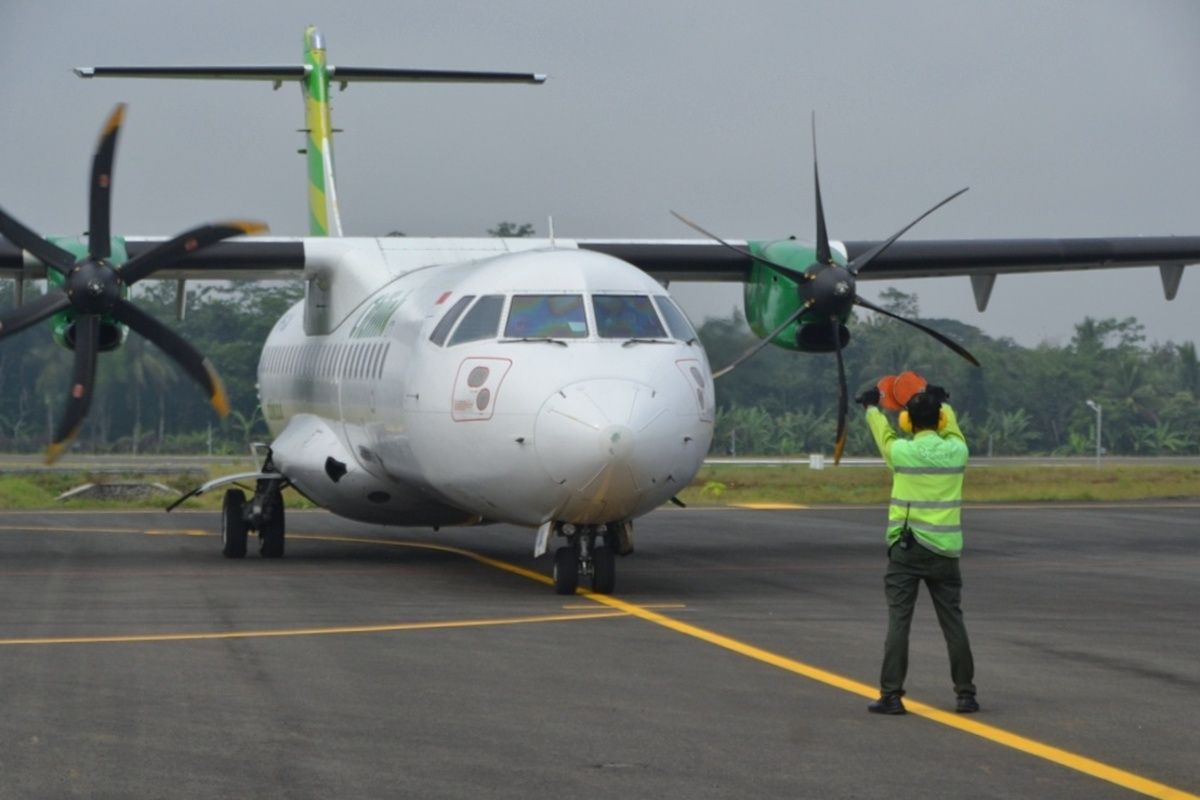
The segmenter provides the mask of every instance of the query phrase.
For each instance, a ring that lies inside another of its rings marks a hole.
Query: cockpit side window
[[[585,310],[581,295],[513,295],[504,335],[509,338],[585,338],[588,334]]]
[[[592,299],[598,334],[601,338],[666,338],[666,334],[648,296],[640,295],[594,295]]]
[[[449,342],[450,346],[479,340],[496,338],[498,331],[505,298],[503,295],[487,295],[481,297],[462,319]]]
[[[686,316],[670,298],[665,296],[654,296],[654,301],[674,338],[687,342],[696,340],[698,336]]]
[[[446,313],[437,324],[430,336],[430,341],[440,346],[444,344],[445,340],[454,324],[462,314],[473,299],[474,295],[464,295]]]

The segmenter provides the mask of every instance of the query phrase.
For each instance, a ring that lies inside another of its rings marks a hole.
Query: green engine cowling
[[[75,311],[69,308],[50,317],[51,332],[56,343],[69,350],[74,350]],[[101,316],[99,348],[100,353],[115,350],[125,342],[128,334],[128,328],[108,315]],[[87,243],[77,237],[46,237],[52,242],[72,254],[78,259],[87,257]],[[129,259],[123,238],[113,237],[111,241],[111,255],[109,261],[114,265],[123,264]],[[49,285],[61,289],[65,288],[65,277],[53,269],[47,269],[47,280]],[[122,298],[128,298],[129,287],[123,286],[121,292]]]
[[[764,338],[782,324],[813,296],[815,282],[799,283],[756,259],[752,264],[749,277],[744,284],[744,308],[748,324],[757,336]],[[849,315],[849,309],[837,313],[840,344],[835,342],[828,314],[818,305],[778,333],[771,343],[786,349],[810,352],[831,352],[845,345],[849,337],[845,322]],[[815,275],[822,269],[816,262],[816,250],[814,246],[791,239],[770,241],[748,241],[751,252],[782,266]],[[835,250],[832,255],[838,264],[845,266],[845,257]]]

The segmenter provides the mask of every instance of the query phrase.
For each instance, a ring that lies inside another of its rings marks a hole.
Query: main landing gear
[[[566,523],[555,527],[555,532],[566,540],[554,553],[553,577],[555,590],[558,594],[567,595],[574,594],[578,587],[581,576],[590,578],[592,591],[601,594],[611,594],[615,587],[616,554],[625,555],[632,552],[631,523],[613,523],[603,526],[579,526]]]
[[[248,502],[242,489],[230,489],[225,492],[222,509],[221,525],[222,533],[222,554],[228,558],[243,558],[246,554],[249,531],[258,531],[260,555],[265,558],[281,558],[284,554],[285,532],[285,518],[282,491],[284,480],[280,478],[258,479],[253,497]],[[274,471],[269,461],[263,472]]]

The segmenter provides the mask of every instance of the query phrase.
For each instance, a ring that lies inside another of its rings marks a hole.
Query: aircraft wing
[[[860,280],[881,280],[957,276],[971,277],[978,308],[984,309],[996,275],[1145,266],[1159,266],[1167,300],[1175,296],[1185,264],[1200,264],[1200,236],[1151,236],[1105,238],[916,240],[895,242],[856,276]],[[606,253],[630,262],[663,281],[744,281],[749,275],[752,259],[718,243],[696,239],[667,241],[607,240],[578,240],[578,247]],[[880,241],[849,241],[832,243],[851,260],[877,246]],[[728,240],[729,244],[745,249],[749,243],[744,240]]]
[[[248,239],[232,239],[210,245],[198,254],[180,259],[174,266],[156,273],[154,279],[179,280],[274,280],[300,277],[305,265],[304,239],[255,237]],[[35,280],[45,278],[45,267],[38,261],[0,238],[0,278]],[[166,240],[157,238],[126,238],[125,245],[129,257],[133,258]]]
[[[981,310],[997,275],[1003,274],[1049,272],[1147,266],[1159,266],[1167,299],[1174,298],[1185,264],[1200,264],[1200,235],[1108,238],[919,240],[896,242],[858,274],[858,280],[896,280],[910,278],[970,276]],[[629,262],[661,281],[742,282],[749,276],[752,258],[720,244],[700,239],[618,240],[557,240],[553,245],[602,252]],[[247,280],[295,277],[305,270],[305,242],[320,243],[322,250],[338,250],[340,240],[348,248],[361,247],[363,240],[313,239],[294,237],[257,237],[220,242],[156,275],[163,280]],[[457,240],[454,255],[429,240],[413,237],[375,240],[391,251],[422,251],[432,263],[482,257],[507,248],[496,238]],[[4,240],[0,240],[0,278],[44,278],[44,267]],[[851,259],[877,245],[878,241],[850,241],[832,243]],[[125,243],[131,258],[163,240],[158,238],[128,238]],[[550,241],[522,239],[507,242],[525,248],[551,245]],[[748,248],[747,240],[728,240],[735,248]]]

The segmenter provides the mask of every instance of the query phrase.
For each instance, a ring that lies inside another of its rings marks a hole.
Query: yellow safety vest
[[[900,438],[884,414],[876,406],[867,409],[866,420],[884,460],[894,473],[886,538],[889,546],[898,539],[906,521],[921,545],[943,556],[960,557],[963,545],[961,521],[962,487],[969,451],[953,410],[948,404],[942,403],[946,423],[940,431],[923,430],[910,439]]]

